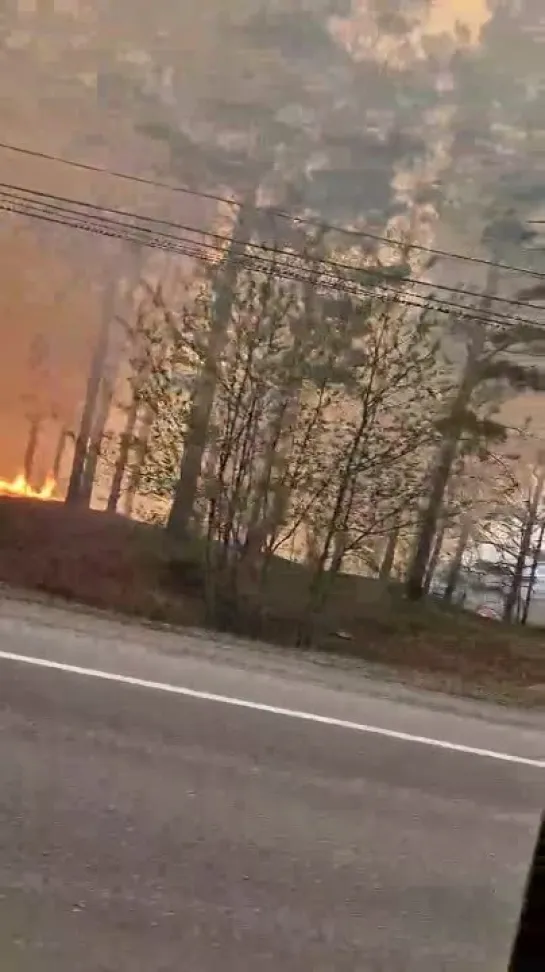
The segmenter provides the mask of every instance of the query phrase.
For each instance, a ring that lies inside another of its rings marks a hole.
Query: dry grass
[[[167,548],[163,531],[115,515],[70,509],[61,505],[0,497],[0,581],[12,586],[76,601],[85,605],[168,623],[197,626],[204,623],[205,615],[200,586],[187,572],[171,569],[172,552]],[[461,694],[480,695],[537,706],[545,703],[545,631],[507,626],[462,612],[446,611],[436,604],[412,605],[403,600],[399,591],[366,579],[342,576],[335,589],[321,630],[319,647],[326,652],[341,654],[383,666],[401,680]],[[250,615],[237,618],[224,625],[237,633],[291,646],[305,596],[307,576],[303,567],[278,559],[274,564],[263,614],[266,620],[259,629],[253,627]],[[350,637],[340,639],[340,630]]]

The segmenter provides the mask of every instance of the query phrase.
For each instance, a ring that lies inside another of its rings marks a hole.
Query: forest
[[[452,683],[520,694],[545,683],[545,655],[539,642],[540,571],[545,524],[544,263],[539,221],[545,211],[540,159],[545,145],[541,18],[539,0],[473,6],[471,19],[459,6],[416,0],[256,0],[210,1],[201,12],[188,3],[93,2],[0,14],[1,79],[17,106],[7,117],[0,149],[3,384],[0,579],[10,584],[170,622],[202,624],[303,649],[323,649],[450,679]]]

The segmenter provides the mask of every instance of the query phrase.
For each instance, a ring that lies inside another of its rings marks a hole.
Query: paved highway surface
[[[7,972],[226,972],[466,972],[504,969],[544,793],[545,719],[496,714],[494,710],[384,691],[358,674],[332,670],[200,639],[159,633],[4,600],[0,607],[0,965]],[[231,704],[217,696],[235,698],[247,705]]]

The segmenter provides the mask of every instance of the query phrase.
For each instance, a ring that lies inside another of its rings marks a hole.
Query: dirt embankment
[[[205,609],[199,588],[168,568],[171,557],[161,530],[116,515],[71,509],[60,504],[0,497],[0,583],[41,596],[66,599],[91,607],[167,624],[197,626],[204,624]],[[343,577],[331,604],[318,642],[321,651],[378,666],[400,681],[455,693],[545,707],[545,631],[503,625],[464,613],[447,613],[436,606],[409,605],[393,592],[381,589],[376,582],[356,577]],[[293,646],[295,624],[304,599],[305,573],[303,567],[277,559],[270,581],[266,605],[267,627],[259,634],[267,641]],[[239,618],[236,635],[253,634]]]

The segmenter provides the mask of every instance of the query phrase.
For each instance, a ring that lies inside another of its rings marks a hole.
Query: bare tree
[[[214,399],[208,422],[200,485],[193,502],[193,519],[199,526],[206,592],[210,610],[249,610],[251,596],[264,593],[276,555],[302,546],[305,535],[315,537],[315,554],[309,574],[309,597],[302,629],[304,638],[311,638],[336,577],[349,557],[376,564],[375,543],[397,524],[401,531],[412,523],[429,453],[436,443],[439,393],[444,386],[431,317],[406,313],[395,301],[331,299],[318,291],[311,313],[304,285],[283,281],[272,272],[239,274],[222,356],[214,365]],[[191,389],[184,395],[174,380],[173,359],[155,360],[142,394],[153,413],[146,457],[139,472],[141,490],[164,498],[175,488],[179,455],[192,403]],[[209,305],[205,302],[178,319],[178,333],[195,354],[207,355]]]
[[[539,510],[543,497],[545,482],[545,466],[541,465],[537,472],[534,486],[526,506],[521,537],[510,584],[504,604],[504,620],[511,622],[521,593],[526,566],[531,553],[532,538],[534,534],[538,518]]]

